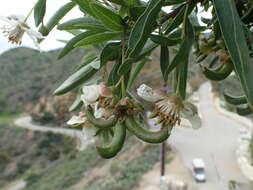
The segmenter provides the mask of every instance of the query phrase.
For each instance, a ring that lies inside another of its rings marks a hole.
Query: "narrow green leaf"
[[[189,5],[187,5],[184,16],[183,30],[182,32],[184,43],[186,44],[185,47],[186,49],[182,51],[183,50],[181,50],[183,58],[182,60],[181,58],[177,64],[173,63],[177,59],[180,59],[177,57],[181,54],[177,54],[175,59],[173,59],[172,63],[177,66],[176,70],[175,71],[175,81],[176,87],[175,85],[177,95],[179,95],[184,101],[186,97],[187,80],[188,70],[189,59],[189,55],[191,50],[191,48],[194,42],[194,32],[193,27],[188,17],[188,12],[190,8]]]
[[[120,42],[109,42],[103,49],[100,55],[100,59],[101,63],[102,66],[106,64],[108,61],[112,61],[116,59],[120,56]]]
[[[61,59],[62,58],[74,49],[76,44],[84,39],[86,39],[88,37],[98,33],[97,31],[86,31],[88,32],[84,32],[76,36],[69,41],[62,50],[59,56],[58,55],[58,59]]]
[[[81,63],[78,67],[77,69],[79,70],[80,69],[85,66],[89,64],[98,58],[96,54],[97,53],[92,52],[92,53],[86,55],[82,58]]]
[[[73,35],[74,36],[76,36],[84,32],[80,31],[82,30],[78,30],[74,29],[75,30],[68,30],[67,32]]]
[[[93,18],[84,16],[84,17],[73,19],[63,23],[57,26],[59,27],[56,27],[60,30],[71,30],[75,29],[94,30],[102,30],[106,31],[107,30],[103,24],[97,20]]]
[[[92,10],[98,19],[109,29],[116,31],[123,31],[123,21],[121,17],[118,14],[111,10],[97,3],[91,3],[90,6],[92,9]]]
[[[165,0],[164,5],[162,6],[167,6],[176,5],[186,2],[186,0]]]
[[[50,32],[59,22],[72,8],[73,10],[73,8],[76,4],[73,2],[69,2],[71,3],[68,3],[64,5],[59,9],[55,12],[55,13],[51,18],[47,24],[41,27],[40,27],[39,31],[41,32],[43,36],[47,36]]]
[[[167,46],[161,46],[160,57],[160,67],[163,77],[165,85],[166,84],[168,80],[168,69],[170,62],[169,54],[169,50]]]
[[[79,6],[80,10],[86,14],[87,14],[95,18],[96,18],[96,15],[95,14],[92,10],[90,6],[90,3],[94,2],[94,0],[71,0],[74,2]]]
[[[151,40],[156,43],[163,46],[174,46],[180,43],[181,41],[181,39],[170,39],[169,37],[158,35],[151,34],[150,37]]]
[[[118,38],[122,36],[122,32],[106,32],[102,33],[99,33],[92,35],[89,36],[77,43],[75,46],[76,47],[86,46],[87,45],[98,44],[112,40]]]
[[[194,8],[196,4],[195,2],[193,3],[192,3],[188,6],[184,6],[179,12],[175,18],[173,20],[165,29],[165,34],[169,34],[171,32],[175,29],[182,24],[184,18],[185,10],[186,12],[186,7],[190,7],[188,8],[187,9],[187,16],[191,13]]]
[[[55,90],[54,95],[61,95],[66,93],[70,91],[78,86],[82,84],[85,84],[86,81],[87,83],[98,70],[94,69],[92,66],[88,65],[86,65],[79,70],[73,74],[59,87]]]
[[[122,6],[126,6],[126,4],[124,0],[108,0],[108,1]]]
[[[129,11],[131,18],[133,18],[134,21],[137,21],[140,16],[145,12],[146,8],[146,6],[135,6],[130,8],[129,7]]]
[[[129,58],[133,58],[137,56],[141,52],[147,41],[151,32],[152,32],[153,28],[153,27],[156,23],[156,19],[161,9],[163,2],[163,0],[150,0],[148,6],[145,11],[139,18],[135,24],[130,34],[128,48],[127,53]]]
[[[120,75],[118,74],[118,70],[121,64],[121,57],[119,57],[114,64],[110,72],[107,83],[108,83],[109,86],[116,85],[120,78]]]
[[[187,58],[188,60],[189,49],[190,49],[192,44],[190,43],[186,40],[184,40],[181,45],[179,50],[175,57],[173,59],[171,63],[168,68],[168,74],[179,64]]]
[[[240,79],[241,83],[249,104],[252,109],[253,107],[253,65],[249,55],[249,50],[245,36],[244,29],[236,8],[234,0],[226,0],[228,1],[220,0],[213,0],[213,2],[220,25],[220,26],[226,46],[230,54],[236,71]]]
[[[34,18],[36,27],[38,27],[42,22],[45,15],[46,7],[46,1],[48,0],[38,0],[34,8]]]
[[[69,110],[69,112],[73,112],[78,110],[82,107],[83,103],[83,102],[80,97],[80,95],[77,95],[76,99],[70,107]]]
[[[145,65],[148,61],[148,59],[144,59],[139,63],[138,63],[134,70],[135,71],[131,73],[128,83],[128,88],[131,88],[132,85],[140,72]]]
[[[134,58],[129,58],[126,60],[125,61],[121,66],[119,70],[119,74],[122,75],[130,70],[133,63],[135,63],[141,60],[152,53],[152,52],[158,45],[152,42],[148,43],[146,45],[138,56]]]

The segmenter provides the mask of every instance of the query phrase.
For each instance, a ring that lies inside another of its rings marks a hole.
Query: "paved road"
[[[236,156],[235,152],[237,145],[237,141],[239,134],[239,129],[241,125],[231,120],[220,114],[215,108],[210,91],[211,88],[209,83],[202,85],[199,91],[200,102],[199,107],[202,117],[203,127],[197,131],[183,128],[175,128],[169,142],[170,144],[178,150],[182,157],[186,167],[191,168],[191,160],[194,158],[203,158],[206,164],[207,182],[203,184],[197,184],[199,190],[227,190],[229,189],[225,186],[229,180],[234,180],[242,182],[248,182],[241,173],[236,161]]]
[[[27,117],[22,117],[15,120],[14,122],[16,126],[26,129],[43,132],[51,132],[57,134],[61,134],[76,138],[78,139],[78,144],[77,149],[81,151],[83,150],[89,145],[93,143],[93,141],[88,141],[85,139],[84,138],[81,132],[76,130],[70,129],[61,128],[53,127],[48,127],[35,124],[32,123],[32,120],[30,116],[25,116]]]

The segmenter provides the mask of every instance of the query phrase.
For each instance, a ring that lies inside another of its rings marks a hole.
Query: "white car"
[[[192,167],[193,177],[195,178],[196,182],[206,182],[205,166],[205,164],[203,160],[199,158],[196,158],[192,160]]]

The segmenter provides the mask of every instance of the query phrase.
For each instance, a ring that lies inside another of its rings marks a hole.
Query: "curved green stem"
[[[97,146],[96,148],[99,155],[106,159],[112,158],[112,157],[116,156],[118,152],[122,149],[125,140],[126,134],[126,128],[125,126],[121,124],[117,124],[114,129],[114,134],[112,139],[110,143],[102,145],[103,146]]]
[[[173,127],[166,125],[168,126],[163,126],[160,131],[150,131],[146,129],[143,127],[132,118],[134,117],[128,116],[127,116],[125,120],[125,124],[128,130],[137,137],[142,140],[148,143],[160,143],[166,140],[170,135],[171,129]]]

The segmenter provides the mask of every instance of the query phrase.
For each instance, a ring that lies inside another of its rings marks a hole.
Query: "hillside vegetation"
[[[79,50],[74,52],[65,58],[60,61],[57,61],[57,57],[60,51],[54,51],[42,53],[31,49],[25,48],[17,48],[9,51],[0,55],[0,113],[14,113],[23,111],[24,104],[29,103],[35,103],[41,97],[50,93],[63,81],[73,72],[80,60],[82,56],[83,52]]]

